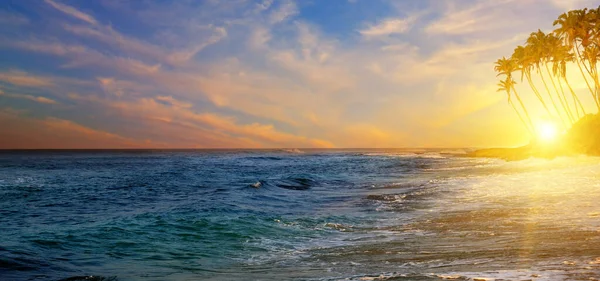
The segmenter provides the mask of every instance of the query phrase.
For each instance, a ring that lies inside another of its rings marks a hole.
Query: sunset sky
[[[531,31],[552,31],[552,21],[561,13],[573,8],[594,7],[597,1],[522,0],[464,1],[424,0],[386,1],[364,0],[267,0],[145,1],[5,0],[0,2],[0,148],[106,148],[323,147],[469,147],[522,145],[527,142],[527,134],[507,102],[505,94],[496,92],[497,79],[493,67],[494,60],[511,54],[515,46],[524,42]],[[576,91],[585,91],[585,86],[574,77]],[[541,110],[533,110],[533,118],[544,118]]]

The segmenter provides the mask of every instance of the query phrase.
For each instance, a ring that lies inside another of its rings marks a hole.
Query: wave
[[[305,152],[296,148],[292,148],[294,149],[282,149],[281,151],[283,152],[297,154],[304,154]]]
[[[286,178],[288,179],[279,180],[274,183],[276,186],[281,188],[293,190],[307,190],[316,185],[317,181],[307,178]]]
[[[284,158],[272,156],[250,156],[248,157],[244,157],[244,159],[253,160],[262,160],[275,161],[284,160]]]
[[[88,276],[75,276],[62,279],[58,280],[59,281],[115,281],[119,280],[115,277],[111,277],[95,276],[92,275]]]
[[[263,188],[274,187],[291,190],[308,190],[315,186],[319,184],[319,182],[315,180],[310,178],[300,177],[287,177],[287,178],[267,180],[260,180],[254,183],[248,185],[248,187],[259,189]]]
[[[463,156],[470,152],[470,150],[464,149],[449,149],[447,150],[442,150],[439,152],[441,155],[458,156]]]
[[[383,194],[379,195],[367,195],[367,199],[376,201],[391,202],[402,202],[407,196],[407,194]]]

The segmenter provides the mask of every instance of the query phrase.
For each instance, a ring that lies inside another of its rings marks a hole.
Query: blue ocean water
[[[384,150],[242,150],[138,151],[0,151],[0,280],[441,280],[445,279],[468,280],[479,278],[514,280],[591,280],[600,276],[600,159],[588,157],[547,160],[533,159],[516,162],[461,157],[460,151],[388,149]]]

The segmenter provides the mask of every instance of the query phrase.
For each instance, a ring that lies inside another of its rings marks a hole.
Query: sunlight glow
[[[552,141],[556,139],[559,131],[557,125],[551,122],[543,122],[538,124],[537,129],[538,136],[539,140],[546,142],[548,142]]]

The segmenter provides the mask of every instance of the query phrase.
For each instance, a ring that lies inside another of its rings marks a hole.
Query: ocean
[[[212,150],[0,151],[0,280],[408,280],[598,280],[600,276],[600,158],[580,156],[551,159],[532,159],[511,162],[495,159],[461,157],[464,151],[431,149],[312,150]]]

